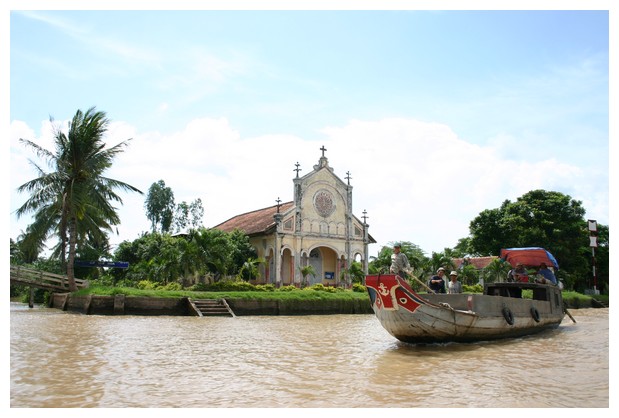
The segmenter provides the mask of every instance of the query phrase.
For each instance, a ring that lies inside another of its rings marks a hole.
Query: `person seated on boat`
[[[445,273],[445,269],[441,267],[437,270],[437,274],[433,276],[430,280],[430,282],[429,286],[434,292],[435,293],[446,293],[445,287],[445,283],[443,278]]]
[[[541,263],[538,271],[537,272],[536,283],[549,284],[557,285],[557,280],[552,270],[549,269],[545,263]]]
[[[451,271],[450,276],[450,280],[448,283],[448,293],[451,294],[455,294],[462,293],[462,286],[460,282],[458,280],[458,275],[457,271]]]
[[[522,263],[517,263],[516,267],[513,269],[509,271],[507,281],[510,282],[525,282],[525,283],[529,281],[528,273]]]
[[[390,273],[399,275],[404,278],[411,272],[411,267],[407,257],[404,253],[401,252],[401,243],[395,243],[393,247],[394,252],[391,257]]]

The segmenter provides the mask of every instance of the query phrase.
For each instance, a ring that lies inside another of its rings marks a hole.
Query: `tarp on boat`
[[[545,263],[548,267],[552,267],[556,270],[558,270],[559,266],[554,256],[548,251],[540,247],[525,247],[523,248],[515,248],[501,249],[500,258],[509,263],[514,267],[515,267],[517,263],[522,263],[525,267],[538,268],[541,263]]]

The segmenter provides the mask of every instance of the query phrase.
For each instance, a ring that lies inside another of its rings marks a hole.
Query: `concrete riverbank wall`
[[[50,299],[49,307],[86,314],[107,315],[171,315],[186,316],[193,315],[188,298],[125,297],[125,295],[105,296],[90,295],[84,296],[74,296],[70,294],[53,294]],[[225,299],[236,316],[253,315],[298,315],[331,314],[373,314],[369,300],[275,300],[253,299]]]
[[[179,298],[128,297],[124,295],[106,296],[89,295],[85,296],[74,296],[68,294],[53,294],[49,302],[49,307],[88,314],[107,315],[168,315],[191,316],[195,314],[190,307],[189,298]],[[338,299],[312,300],[294,300],[236,299],[225,299],[235,315],[307,315],[330,314],[373,314],[369,299],[342,300]],[[577,299],[563,301],[568,309],[588,308],[605,308],[609,306],[593,299],[589,302],[584,302]]]

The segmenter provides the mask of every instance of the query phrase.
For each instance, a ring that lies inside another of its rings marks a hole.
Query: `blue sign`
[[[128,268],[130,263],[119,261],[120,262],[106,261],[86,261],[76,260],[74,263],[75,266],[84,267],[99,267],[122,268]]]

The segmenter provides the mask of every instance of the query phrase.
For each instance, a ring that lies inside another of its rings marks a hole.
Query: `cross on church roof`
[[[324,146],[324,144],[320,149],[322,152],[322,157],[325,157],[325,155],[324,155],[326,150],[327,150]]]
[[[347,181],[348,185],[350,185],[350,179],[352,179],[351,175],[350,177],[350,172],[348,171],[346,172],[347,176],[345,178]]]
[[[366,222],[367,220],[368,219],[366,210],[364,209],[362,218],[365,225],[368,222]]]
[[[281,201],[279,197],[278,197],[276,201],[277,205],[277,213],[281,212],[280,211]]]
[[[301,171],[300,167],[299,169],[300,164],[298,162],[295,164],[296,168],[292,170],[295,171],[296,171],[296,176],[298,179],[299,175],[299,171]]]

